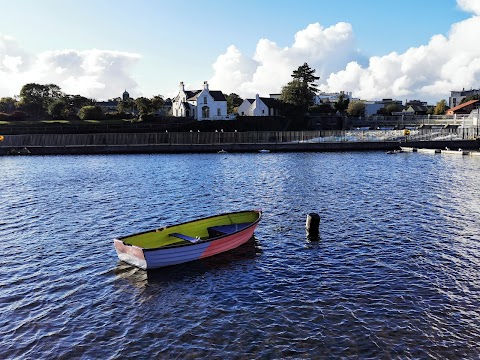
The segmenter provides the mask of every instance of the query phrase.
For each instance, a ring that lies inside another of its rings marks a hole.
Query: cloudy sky
[[[80,2],[71,0],[0,0],[2,19],[0,23],[0,97],[17,95],[25,83],[58,84],[64,92],[102,100],[120,96],[126,88],[133,97],[161,95],[167,97],[176,96],[179,82],[183,81],[189,89],[201,88],[202,81],[209,80],[210,88],[228,93],[234,92],[243,97],[276,93],[290,80],[292,71],[305,62],[317,71],[320,89],[328,92],[347,91],[364,100],[391,98],[404,101],[418,99],[434,104],[441,99],[448,99],[451,90],[480,88],[480,0],[341,0],[246,0],[239,2],[220,0],[184,0],[180,2],[159,0],[84,0]]]

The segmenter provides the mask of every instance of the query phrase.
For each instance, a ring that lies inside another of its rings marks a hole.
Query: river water
[[[341,358],[474,358],[480,357],[480,157],[407,153],[390,155],[380,152],[351,153],[296,153],[0,157],[0,302],[0,359],[216,358],[220,359]],[[112,238],[221,212],[262,208],[265,213],[252,241],[231,252],[197,262],[146,272],[121,263],[115,254]],[[321,216],[320,241],[309,241],[305,235],[305,219],[311,211]]]

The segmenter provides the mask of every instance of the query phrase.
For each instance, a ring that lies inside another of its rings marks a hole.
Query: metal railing
[[[35,146],[46,147],[89,146],[124,146],[147,145],[158,145],[165,144],[169,145],[234,144],[273,144],[296,143],[327,143],[350,142],[379,142],[413,140],[420,141],[451,140],[471,140],[479,137],[479,129],[474,127],[461,127],[457,128],[433,129],[418,129],[410,130],[410,134],[406,136],[404,130],[356,130],[334,131],[283,131],[245,132],[194,132],[128,133],[73,134],[46,134],[24,135],[4,135],[0,147],[24,147]]]

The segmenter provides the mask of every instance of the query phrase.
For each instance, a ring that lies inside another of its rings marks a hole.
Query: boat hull
[[[137,267],[147,270],[169,266],[197,260],[208,257],[231,250],[240,246],[248,241],[252,237],[256,227],[261,217],[261,212],[256,210],[258,214],[258,218],[247,226],[238,231],[213,238],[208,240],[204,240],[193,243],[182,243],[178,245],[153,248],[144,248],[126,243],[120,239],[114,239],[114,245],[119,259]]]

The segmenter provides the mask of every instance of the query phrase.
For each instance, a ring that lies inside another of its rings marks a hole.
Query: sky
[[[120,97],[126,89],[133,98],[160,95],[166,98],[177,96],[180,82],[184,82],[187,90],[201,89],[206,80],[211,90],[221,90],[226,94],[235,93],[244,98],[280,93],[282,87],[290,81],[292,72],[306,62],[317,72],[319,90],[326,92],[351,92],[353,97],[365,100],[421,100],[433,105],[450,96],[450,90],[480,89],[480,0],[246,0],[235,2],[222,0],[182,1],[146,0],[43,0],[0,0],[2,19],[0,23],[0,98],[18,95],[23,85],[29,83],[56,84],[66,93],[101,100]]]

